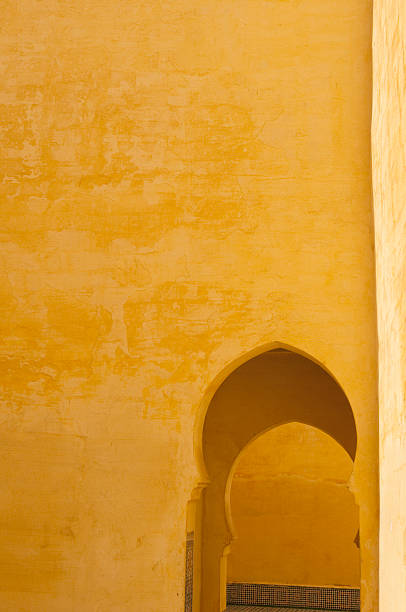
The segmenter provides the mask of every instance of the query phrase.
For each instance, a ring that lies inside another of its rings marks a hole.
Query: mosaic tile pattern
[[[225,612],[320,612],[320,609],[305,609],[280,607],[246,606],[236,605],[238,606],[228,606]]]
[[[228,583],[227,588],[227,604],[241,606],[270,606],[277,607],[311,609],[337,611],[358,612],[360,608],[360,590],[356,588],[330,587],[316,587],[292,585],[259,584],[247,583]]]
[[[306,609],[279,607],[247,606],[243,606],[239,605],[237,606],[228,606],[225,612],[320,612],[320,609]]]
[[[186,549],[185,572],[185,606],[184,608],[185,612],[192,612],[193,602],[193,569],[194,547],[194,532],[188,532],[186,539]]]

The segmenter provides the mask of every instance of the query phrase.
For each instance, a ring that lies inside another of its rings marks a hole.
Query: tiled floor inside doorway
[[[231,605],[227,607],[225,612],[322,612],[324,611],[313,609],[301,609],[295,608],[273,607],[247,606],[243,605]],[[324,612],[328,612],[326,609]]]

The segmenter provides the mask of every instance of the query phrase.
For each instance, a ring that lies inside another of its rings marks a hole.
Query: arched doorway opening
[[[358,508],[348,485],[353,471],[353,461],[343,447],[327,434],[311,426],[293,422],[272,429],[249,443],[238,456],[229,478],[231,522],[233,538],[228,559],[227,576],[229,599],[240,602],[245,591],[245,604],[254,596],[258,584],[286,585],[284,604],[290,593],[295,596],[301,586],[340,587],[360,589],[360,559],[358,542],[359,524]]]
[[[270,429],[293,422],[305,424],[329,435],[344,449],[350,458],[354,461],[357,445],[357,432],[352,409],[344,392],[332,375],[311,359],[303,355],[284,348],[276,348],[253,357],[232,371],[217,388],[207,408],[202,429],[202,452],[208,481],[194,491],[188,510],[188,531],[194,538],[192,578],[193,590],[189,597],[186,609],[195,612],[222,612],[226,607],[227,562],[233,539],[233,530],[230,507],[231,473],[242,450],[254,439]]]

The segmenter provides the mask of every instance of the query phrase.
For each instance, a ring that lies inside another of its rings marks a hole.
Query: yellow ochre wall
[[[180,612],[183,608],[186,507],[192,491],[204,477],[195,458],[198,436],[194,436],[210,396],[225,371],[278,340],[310,355],[335,375],[348,396],[356,418],[358,445],[352,489],[360,506],[363,612],[376,611],[378,494],[375,305],[370,159],[371,47],[371,0],[233,0],[198,2],[187,0],[23,0],[2,2],[1,61],[1,197],[0,216],[2,277],[0,287],[1,367],[0,484],[0,607],[6,611],[31,612]]]
[[[353,468],[352,460],[345,450],[331,437],[318,429],[298,423],[291,423],[273,429],[262,435],[244,449],[238,460],[231,487],[231,514],[236,538],[232,545],[228,561],[228,581],[290,584],[359,586],[360,576],[359,550],[354,542],[359,528],[358,510],[348,485]]]
[[[406,36],[406,3],[402,0],[374,0],[374,108],[372,130],[377,282],[379,349],[380,454],[380,502],[381,508],[380,531],[380,612],[406,609],[406,409],[405,394],[406,368],[406,177],[405,170],[406,148],[405,94],[406,82],[405,72]]]

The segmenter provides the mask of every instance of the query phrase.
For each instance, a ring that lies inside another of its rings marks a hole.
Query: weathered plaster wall
[[[0,468],[1,472],[0,603],[4,610],[107,612],[182,610],[186,503],[199,478],[193,456],[193,432],[202,397],[220,371],[249,350],[277,339],[309,353],[329,368],[345,388],[356,416],[360,444],[356,479],[367,503],[361,510],[361,533],[368,570],[362,581],[369,587],[363,612],[376,609],[377,462],[374,290],[369,157],[371,0],[301,0],[275,1],[106,0],[6,0],[2,2],[1,61],[1,301],[1,387]]]
[[[291,423],[276,428],[262,435],[244,449],[236,467],[231,488],[231,512],[236,538],[231,548],[228,564],[230,582],[246,582],[321,585],[344,585],[359,586],[360,574],[359,550],[354,542],[359,527],[358,510],[348,486],[354,464],[345,450],[332,438],[318,429],[298,423]]]
[[[377,290],[380,376],[380,475],[381,497],[380,546],[380,612],[406,608],[406,416],[405,393],[406,367],[406,181],[405,167],[406,161],[406,127],[405,116],[406,92],[405,64],[406,42],[406,3],[402,0],[376,0],[374,20],[374,111],[372,131],[373,147],[375,226],[377,269]]]

